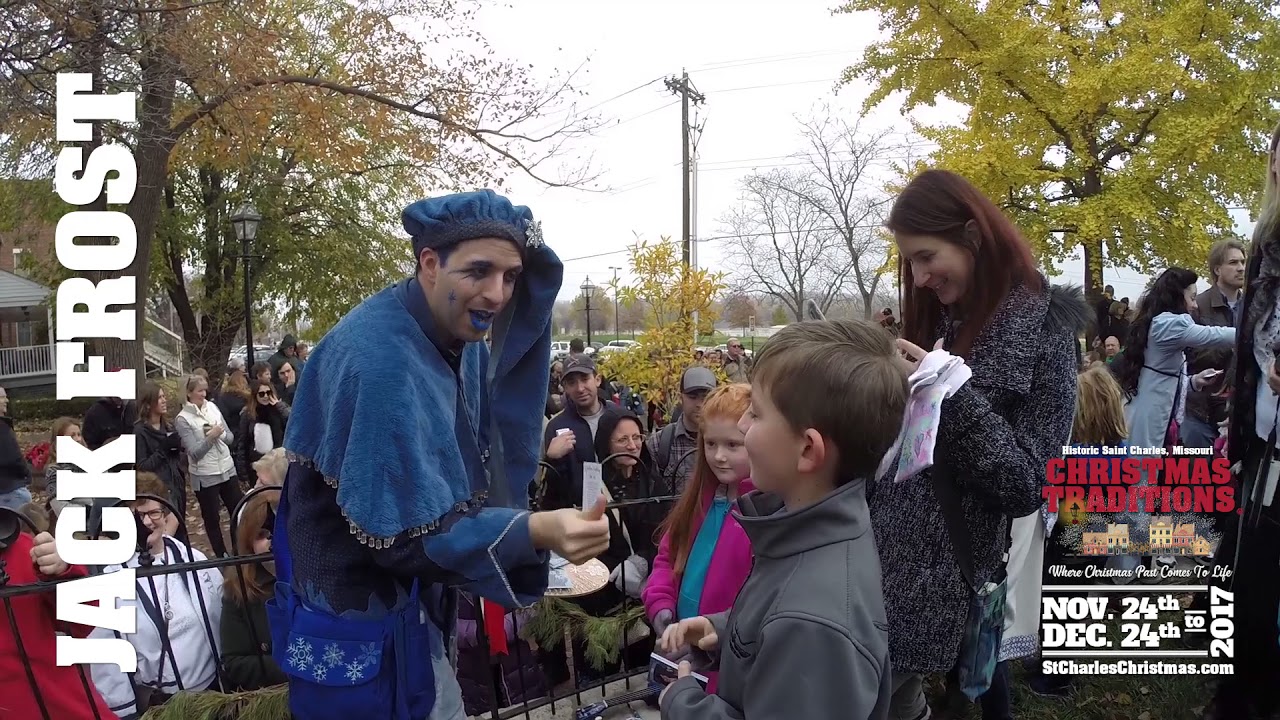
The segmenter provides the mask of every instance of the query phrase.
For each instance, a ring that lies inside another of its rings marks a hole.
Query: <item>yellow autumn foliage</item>
[[[665,417],[678,401],[679,381],[684,370],[694,363],[694,312],[703,330],[714,324],[717,314],[713,300],[725,290],[724,274],[704,269],[684,270],[679,244],[666,238],[656,243],[639,242],[631,248],[629,263],[634,282],[616,289],[622,302],[645,308],[643,329],[634,348],[601,356],[600,369],[604,377],[624,383],[660,408]]]
[[[876,13],[883,39],[869,46],[861,61],[845,70],[842,82],[864,81],[872,85],[866,108],[900,97],[903,113],[947,99],[964,107],[961,121],[916,126],[921,135],[938,145],[931,158],[906,172],[937,166],[963,174],[1014,217],[1042,261],[1062,261],[1083,250],[1091,287],[1100,287],[1103,267],[1128,267],[1146,273],[1174,264],[1201,269],[1210,243],[1236,234],[1228,209],[1253,206],[1262,184],[1266,141],[1280,114],[1273,102],[1280,94],[1280,20],[1271,4],[1236,0],[1207,3],[1202,0],[1113,0],[1104,3],[1058,2],[1013,3],[978,0],[848,0],[836,13]]]

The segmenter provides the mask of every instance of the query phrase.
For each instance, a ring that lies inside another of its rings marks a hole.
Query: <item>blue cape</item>
[[[337,490],[338,504],[362,542],[383,547],[403,532],[415,536],[432,531],[447,512],[481,502],[524,508],[541,453],[542,421],[549,370],[552,309],[563,278],[563,264],[546,245],[528,249],[514,295],[493,326],[493,356],[483,342],[466,344],[459,372],[470,411],[480,420],[481,451],[487,448],[490,479],[469,477],[455,431],[456,385],[454,372],[397,295],[395,285],[364,301],[336,325],[313,350],[299,381],[284,444],[292,459],[310,464]]]

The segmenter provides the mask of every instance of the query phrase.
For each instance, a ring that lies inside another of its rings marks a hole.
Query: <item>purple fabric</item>
[[[505,617],[506,634],[510,653],[491,659],[482,651],[477,634],[477,609],[473,597],[460,596],[457,628],[458,646],[457,676],[468,716],[487,714],[491,710],[490,681],[496,674],[498,700],[501,706],[507,707],[549,695],[549,686],[546,676],[538,662],[536,653],[529,644],[517,637],[517,627],[522,628],[532,615],[528,610],[508,611]],[[495,662],[500,672],[494,673],[492,669]]]

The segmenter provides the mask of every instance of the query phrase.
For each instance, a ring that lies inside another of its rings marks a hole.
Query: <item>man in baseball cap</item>
[[[648,443],[650,455],[654,458],[661,474],[671,479],[674,493],[682,491],[694,467],[702,409],[707,396],[718,384],[717,378],[711,369],[700,365],[687,368],[681,376],[680,403],[670,423],[660,431],[650,436]]]

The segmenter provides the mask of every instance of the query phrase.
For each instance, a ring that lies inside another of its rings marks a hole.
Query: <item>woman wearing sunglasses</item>
[[[285,431],[290,412],[289,405],[279,399],[271,382],[255,381],[251,384],[252,401],[247,404],[241,417],[239,452],[241,456],[241,466],[248,469],[249,476],[245,481],[252,487],[258,484],[257,472],[253,465],[263,456],[275,449],[283,447]]]

